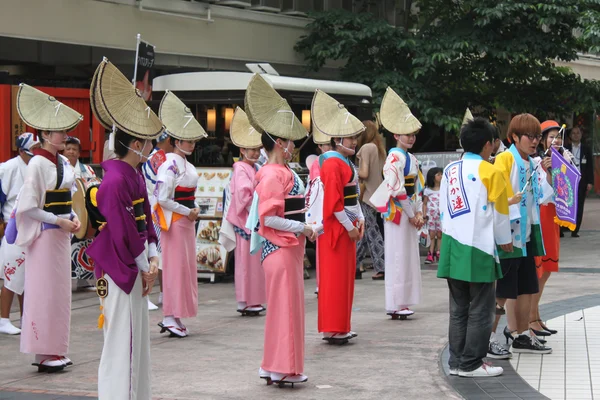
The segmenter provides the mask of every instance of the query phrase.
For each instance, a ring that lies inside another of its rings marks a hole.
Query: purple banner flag
[[[571,231],[575,230],[577,217],[578,192],[579,182],[581,178],[581,174],[577,168],[568,161],[553,147],[551,147],[552,161],[552,185],[554,189],[557,219],[555,221],[558,225],[569,228]]]

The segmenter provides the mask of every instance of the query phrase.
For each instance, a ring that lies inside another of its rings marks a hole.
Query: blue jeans
[[[449,325],[449,368],[464,371],[472,371],[480,367],[483,363],[483,359],[487,354],[489,342],[495,311],[495,283],[472,283],[448,278],[449,296],[449,310],[450,314]]]

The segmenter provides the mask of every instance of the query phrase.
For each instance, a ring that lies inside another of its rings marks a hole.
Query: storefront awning
[[[153,80],[153,91],[160,92],[167,90],[176,91],[245,91],[253,75],[252,73],[238,72],[193,72],[160,76]],[[316,89],[320,89],[331,95],[339,95],[360,96],[370,99],[372,95],[372,91],[368,86],[358,83],[289,77],[264,74],[263,76],[275,90],[302,92],[313,93]]]

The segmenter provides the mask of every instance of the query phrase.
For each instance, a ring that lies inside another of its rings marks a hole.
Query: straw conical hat
[[[380,111],[380,116],[381,122],[384,128],[393,134],[402,135],[413,134],[418,132],[422,126],[418,120],[411,112],[408,106],[399,95],[394,92],[390,87],[388,87],[382,101]]]
[[[98,90],[98,80],[97,78],[101,69],[107,64],[103,62],[99,64],[99,65],[95,71],[91,84],[90,89],[90,104],[93,114],[103,127],[107,129],[112,129],[112,121],[104,108],[103,104],[99,101],[100,97]]]
[[[167,90],[160,104],[159,111],[159,117],[164,124],[169,135],[176,139],[183,140],[198,140],[208,136],[204,129],[196,119],[190,109],[174,94],[171,91]]]
[[[463,126],[467,124],[469,122],[474,120],[474,118],[469,108],[467,108],[464,115],[461,126]]]
[[[313,142],[318,145],[329,144],[330,144],[331,141],[331,137],[326,135],[318,129],[314,123],[312,124],[313,130],[312,128]]]
[[[111,124],[128,134],[141,139],[155,139],[163,132],[164,126],[158,117],[150,108],[143,99],[140,93],[126,77],[111,63],[106,58],[101,62],[105,65],[98,69],[95,93],[98,97],[96,101],[98,106],[96,110],[103,117],[107,118]]]
[[[245,108],[249,121],[254,127],[273,135],[284,139],[293,140],[298,140],[308,136],[308,133],[293,112],[286,100],[281,97],[261,75],[255,74],[250,82],[246,91],[245,100]]]
[[[45,93],[21,82],[17,96],[17,111],[22,120],[28,125],[36,129],[44,131],[69,131],[75,128],[83,118],[81,114],[62,103],[53,97]]]
[[[311,106],[311,113],[314,126],[323,133],[331,137],[351,137],[357,135],[366,129],[360,120],[354,116],[339,102],[321,90],[317,89],[314,94]]]
[[[240,107],[236,107],[236,109],[231,122],[230,129],[230,136],[233,144],[240,148],[254,149],[262,146],[261,133],[254,128],[250,123],[246,114]]]

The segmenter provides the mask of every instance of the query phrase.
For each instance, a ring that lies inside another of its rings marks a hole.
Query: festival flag
[[[575,231],[577,220],[578,190],[581,174],[579,170],[568,161],[553,147],[551,147],[552,161],[552,181],[555,194],[555,200],[556,212],[555,223],[563,227],[566,227],[572,231]]]

